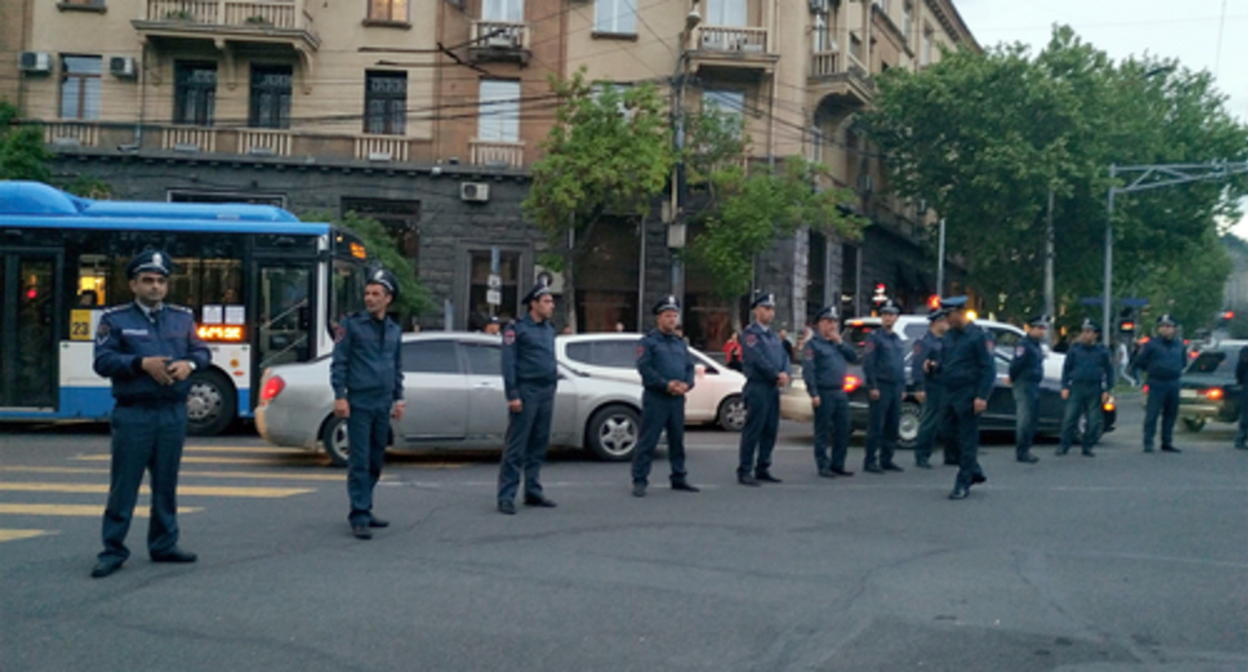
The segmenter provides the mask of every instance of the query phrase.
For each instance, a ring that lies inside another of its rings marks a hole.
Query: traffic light
[[[1120,331],[1125,332],[1132,332],[1136,330],[1136,325],[1134,321],[1130,320],[1122,320],[1119,325]]]
[[[939,295],[932,294],[927,301],[927,305],[930,310],[935,310],[939,309],[940,305],[940,299]]]
[[[877,283],[874,290],[873,301],[874,303],[879,304],[887,300],[887,289],[885,283]]]

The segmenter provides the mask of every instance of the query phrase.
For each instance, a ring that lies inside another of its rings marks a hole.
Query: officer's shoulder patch
[[[1015,353],[1015,357],[1021,357],[1025,354],[1026,350],[1025,346],[1020,345],[1016,347]]]
[[[645,350],[645,346],[640,344],[636,347],[636,359],[640,360],[644,354]]]
[[[916,342],[912,348],[912,352],[917,355],[921,352],[922,348],[922,342]]]
[[[337,343],[342,341],[346,337],[347,331],[346,327],[340,324],[335,327],[334,332],[334,342]]]
[[[101,320],[97,328],[96,338],[98,343],[103,344],[108,338],[111,332],[111,326],[108,321]]]
[[[516,339],[516,335],[515,330],[513,325],[509,325],[509,328],[505,330],[503,336],[503,340],[506,345],[511,345],[515,343]]]
[[[748,333],[746,336],[745,343],[747,346],[752,348],[757,345],[757,336],[753,333]]]
[[[993,352],[994,348],[994,342],[985,338],[984,344],[988,352]]]
[[[872,352],[875,348],[875,343],[873,339],[867,339],[864,345],[864,352]]]
[[[807,344],[804,348],[804,359],[809,360],[813,360],[815,357],[814,347],[813,344]]]

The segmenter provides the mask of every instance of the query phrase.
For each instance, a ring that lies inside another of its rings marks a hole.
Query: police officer
[[[495,315],[490,315],[483,328],[483,333],[491,335],[497,335],[501,333],[502,324],[500,318]]]
[[[890,298],[879,307],[882,327],[869,333],[863,347],[863,371],[869,399],[869,421],[863,471],[879,474],[889,471],[899,472],[904,471],[893,460],[899,431],[900,412],[905,386],[905,349],[900,338],[893,330],[901,308]]]
[[[1178,412],[1180,383],[1179,379],[1187,363],[1186,349],[1181,340],[1176,337],[1176,322],[1170,314],[1164,314],[1158,317],[1156,338],[1150,339],[1137,357],[1132,367],[1135,371],[1147,372],[1148,395],[1143,434],[1143,450],[1147,453],[1153,452],[1155,435],[1158,416],[1161,415],[1161,451],[1177,453],[1181,451],[1173,443],[1173,431]]]
[[[1240,389],[1238,427],[1234,440],[1234,447],[1238,449],[1248,449],[1248,399],[1248,346],[1243,346],[1239,351],[1235,374],[1236,382]]]
[[[553,508],[557,504],[545,497],[540,481],[540,471],[547,449],[558,374],[554,350],[555,329],[551,320],[554,310],[554,301],[550,290],[544,282],[540,282],[521,300],[526,309],[521,319],[510,321],[503,331],[502,372],[509,411],[509,422],[498,481],[497,508],[503,514],[514,515],[516,511],[514,500],[520,481],[522,468],[525,482],[524,504],[531,506]]]
[[[374,488],[380,477],[390,430],[390,419],[401,421],[405,408],[401,352],[401,328],[387,316],[387,309],[398,294],[398,282],[394,275],[384,269],[374,269],[368,273],[364,298],[365,310],[344,318],[335,331],[335,343],[331,365],[331,384],[335,395],[334,414],[348,421],[349,455],[347,485],[350,506],[349,521],[352,534],[358,539],[371,539],[371,528],[385,528],[390,523],[372,514]]]
[[[668,441],[671,473],[670,482],[673,490],[698,493],[698,489],[688,482],[685,467],[684,432],[685,396],[695,385],[694,365],[686,343],[676,332],[680,311],[679,303],[674,295],[667,295],[656,304],[653,311],[657,318],[657,328],[642,338],[638,344],[636,368],[641,375],[644,388],[640,438],[633,456],[632,467],[633,495],[640,498],[645,495],[653,454],[661,434],[666,430]]]
[[[94,360],[95,373],[111,379],[115,406],[111,415],[112,447],[109,494],[102,526],[103,549],[91,573],[96,579],[108,576],[118,570],[130,555],[125,542],[145,469],[150,473],[151,509],[147,543],[152,562],[193,563],[198,556],[178,548],[179,530],[176,518],[176,487],[187,422],[187,402],[191,372],[209,366],[211,353],[198,336],[191,310],[164,303],[173,262],[164,251],[150,250],[135,256],[125,267],[135,302],[103,311],[97,331]]]
[[[1086,414],[1087,422],[1082,443],[1083,456],[1094,457],[1092,447],[1099,438],[1102,424],[1102,407],[1108,400],[1115,378],[1112,360],[1108,349],[1098,343],[1100,324],[1085,318],[1077,342],[1067,351],[1063,367],[1061,397],[1066,403],[1062,424],[1061,443],[1055,454],[1065,455],[1073,443],[1080,415]]]
[[[948,433],[958,442],[960,464],[954,487],[948,498],[955,500],[966,498],[972,485],[985,482],[986,478],[977,460],[979,433],[979,419],[986,408],[995,382],[995,366],[993,360],[994,343],[983,330],[970,322],[966,313],[967,296],[960,296],[941,300],[940,308],[948,311],[949,330],[943,338],[940,352],[929,355],[924,365],[929,375],[935,375],[944,388],[940,415]]]
[[[783,348],[778,337],[770,328],[775,312],[775,299],[772,293],[762,293],[752,302],[753,322],[744,329],[742,341],[743,371],[747,378],[743,393],[747,414],[740,441],[737,477],[740,484],[753,487],[759,486],[761,482],[778,483],[782,481],[770,473],[771,458],[777,435],[779,420],[780,390],[788,386],[790,374],[790,360]]]
[[[839,331],[839,318],[835,308],[827,306],[818,314],[816,323],[817,331],[804,345],[802,374],[814,411],[814,453],[818,474],[823,477],[852,476],[854,472],[845,470],[845,462],[851,430],[848,397],[844,387],[847,364],[857,362],[859,358],[853,347],[845,344]],[[832,438],[831,459],[828,454],[828,440],[830,434]]]
[[[1027,335],[1017,343],[1009,369],[1008,381],[1012,388],[1016,409],[1016,461],[1033,465],[1040,460],[1029,452],[1033,444],[1038,419],[1040,399],[1040,387],[1043,379],[1045,354],[1042,340],[1048,328],[1049,320],[1048,315],[1040,315],[1031,319],[1026,326]]]
[[[944,464],[957,464],[956,447],[948,436],[942,436],[940,414],[943,397],[943,386],[937,377],[927,375],[923,363],[929,359],[938,359],[943,343],[943,337],[949,327],[946,310],[936,308],[928,313],[929,329],[915,343],[912,350],[911,367],[916,399],[922,404],[922,414],[914,451],[916,466],[920,468],[931,469],[930,460],[933,445],[938,437],[944,438]]]

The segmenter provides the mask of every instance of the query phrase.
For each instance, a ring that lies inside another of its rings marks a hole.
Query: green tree
[[[586,243],[600,225],[643,217],[651,208],[653,198],[663,190],[675,161],[668,120],[654,85],[645,84],[620,90],[610,83],[597,86],[586,80],[584,67],[567,80],[551,79],[551,86],[559,103],[553,128],[542,145],[543,157],[532,165],[532,186],[521,208],[546,236],[550,252],[543,257],[543,263],[564,273],[566,324],[576,329],[576,275]]]
[[[44,143],[39,127],[19,124],[19,111],[14,105],[0,100],[0,179],[15,180],[30,180],[48,182],[52,179],[48,164],[51,154]]]
[[[330,222],[343,226],[355,233],[363,240],[372,263],[379,264],[395,275],[399,283],[399,297],[391,307],[404,319],[411,315],[420,315],[435,308],[427,290],[418,280],[415,269],[409,260],[403,256],[390,233],[382,223],[373,218],[359,215],[353,211],[348,211],[343,217],[336,217],[332,212],[315,210],[302,214],[303,221]]]
[[[1001,45],[981,53],[968,50],[947,52],[939,63],[914,74],[897,68],[881,77],[876,110],[863,116],[872,138],[887,157],[893,185],[905,197],[924,197],[947,221],[948,249],[967,263],[970,282],[991,298],[990,308],[1007,316],[1020,316],[1041,310],[1043,233],[1048,190],[1055,191],[1056,282],[1059,303],[1077,305],[1079,297],[1101,295],[1109,166],[1248,160],[1248,130],[1229,115],[1209,73],[1182,69],[1176,62],[1147,58],[1112,62],[1105,54],[1079,39],[1069,27],[1056,27],[1049,45],[1035,56],[1023,45]],[[1206,282],[1195,286],[1157,282],[1170,270],[1214,252],[1208,244],[1220,218],[1238,219],[1237,204],[1248,186],[1245,178],[1141,192],[1116,200],[1114,285],[1118,296],[1150,287],[1154,304],[1206,304],[1221,292],[1222,280],[1210,275],[1228,268],[1215,260],[1199,270]]]

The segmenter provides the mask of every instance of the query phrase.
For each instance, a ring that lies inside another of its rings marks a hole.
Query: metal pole
[[[1055,198],[1054,191],[1050,189],[1048,195],[1048,212],[1045,231],[1044,274],[1044,311],[1051,321],[1055,313],[1054,263],[1055,253],[1054,205]],[[1046,331],[1045,341],[1051,346],[1053,341],[1052,329]]]
[[[1110,344],[1110,334],[1112,291],[1113,252],[1113,226],[1112,219],[1114,212],[1114,204],[1116,188],[1111,186],[1108,192],[1108,203],[1107,212],[1108,216],[1106,230],[1105,251],[1104,289],[1102,312],[1103,324],[1103,342],[1107,348]],[[1116,169],[1112,165],[1110,169],[1111,178],[1115,177]]]
[[[945,296],[944,284],[945,266],[946,225],[946,220],[942,217],[939,221],[938,250],[937,277],[936,281],[937,287],[937,294],[942,297]]]

